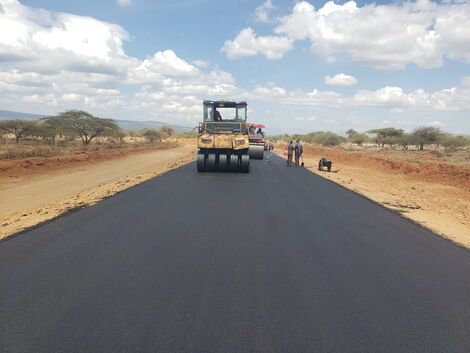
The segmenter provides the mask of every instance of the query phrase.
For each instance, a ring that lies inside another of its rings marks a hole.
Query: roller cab
[[[249,138],[248,127],[246,126],[247,112],[247,106],[246,102],[223,101],[204,101],[203,105],[204,109],[203,122],[199,123],[198,132],[197,145],[198,149],[197,164],[197,170],[200,172],[249,172]]]

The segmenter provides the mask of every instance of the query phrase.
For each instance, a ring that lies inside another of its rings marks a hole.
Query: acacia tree
[[[41,119],[42,124],[43,128],[43,133],[45,138],[50,138],[55,145],[56,137],[65,135],[69,132],[71,132],[70,127],[67,121],[63,118],[59,116],[50,116]]]
[[[168,126],[162,126],[160,129],[160,130],[162,133],[162,134],[167,136],[167,137],[171,136],[174,132],[174,129]]]
[[[0,129],[6,133],[15,135],[16,142],[18,145],[19,139],[23,138],[29,134],[33,130],[35,126],[33,121],[23,120],[18,119],[14,120],[8,120],[0,121]]]
[[[375,129],[367,131],[367,133],[376,134],[376,138],[374,139],[379,146],[383,147],[387,144],[391,145],[395,143],[397,138],[403,135],[404,131],[404,130],[400,129],[396,129],[391,127],[387,128]]]
[[[346,132],[348,138],[352,138],[355,135],[359,133],[356,130],[352,129],[348,129]]]
[[[80,137],[84,146],[86,146],[95,138],[102,135],[112,135],[120,130],[117,124],[114,120],[110,119],[98,118],[87,112],[82,110],[71,110],[60,113],[58,117],[64,121],[70,129]]]
[[[420,147],[419,149],[422,150],[424,149],[424,145],[434,144],[439,143],[443,135],[442,131],[438,128],[436,127],[428,126],[426,127],[420,127],[415,129],[412,133]]]

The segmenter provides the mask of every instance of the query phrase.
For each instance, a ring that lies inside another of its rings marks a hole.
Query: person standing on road
[[[299,140],[296,140],[296,143],[294,148],[295,152],[295,162],[297,167],[300,166],[300,159],[302,155],[303,151],[303,147]]]
[[[294,148],[293,141],[290,141],[290,142],[287,147],[288,158],[287,159],[287,166],[291,166],[293,157]]]

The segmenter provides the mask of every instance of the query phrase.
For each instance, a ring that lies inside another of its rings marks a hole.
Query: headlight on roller
[[[212,143],[212,140],[210,139],[203,139],[205,138],[201,139],[201,142],[205,144]]]
[[[235,140],[235,145],[241,145],[245,144],[245,140]]]

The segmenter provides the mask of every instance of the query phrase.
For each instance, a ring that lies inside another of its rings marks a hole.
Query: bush
[[[146,129],[142,130],[141,134],[146,140],[150,142],[161,141],[163,137],[163,133],[161,131],[154,129]]]
[[[318,132],[314,132],[307,134],[302,137],[302,140],[309,143],[319,144],[325,146],[336,146],[342,143],[345,139],[345,138],[331,132],[325,132],[322,131]]]
[[[407,151],[410,145],[415,145],[417,144],[417,140],[415,136],[411,134],[404,134],[396,138],[396,143],[404,148],[405,151]]]
[[[354,143],[360,146],[365,142],[369,140],[368,136],[365,134],[356,133],[349,137],[349,141],[352,143]]]
[[[449,134],[445,134],[442,138],[442,144],[446,149],[447,150],[454,151],[458,149],[459,148],[464,147],[470,144],[469,138],[467,138],[464,136],[456,136]]]

